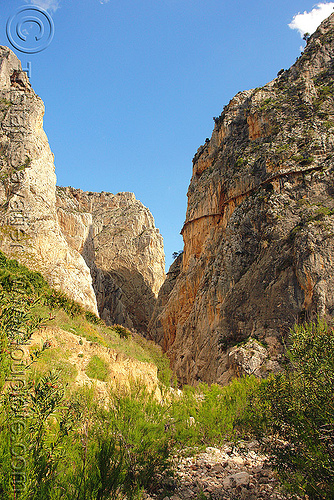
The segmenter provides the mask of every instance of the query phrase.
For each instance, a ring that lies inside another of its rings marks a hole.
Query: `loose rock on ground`
[[[189,500],[194,499],[231,500],[287,500],[292,497],[284,492],[275,474],[269,467],[267,457],[261,452],[259,442],[255,441],[239,442],[237,446],[233,443],[227,443],[220,448],[207,447],[205,452],[200,452],[192,456],[184,457],[179,460],[175,458],[175,478],[171,480],[162,479],[159,490],[154,494],[144,496],[145,500]],[[171,491],[162,496],[168,489]]]

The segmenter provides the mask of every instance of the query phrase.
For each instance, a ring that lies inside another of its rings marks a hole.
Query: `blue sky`
[[[238,91],[260,86],[273,79],[281,68],[289,68],[300,54],[303,30],[310,31],[317,19],[318,7],[307,17],[316,4],[312,1],[270,0],[229,1],[219,0],[41,0],[33,2],[22,0],[2,0],[0,12],[0,45],[9,45],[6,35],[6,22],[19,6],[35,3],[49,9],[55,25],[55,36],[48,48],[40,53],[29,55],[13,50],[20,58],[24,67],[29,60],[32,65],[31,82],[35,91],[42,97],[46,107],[44,125],[55,160],[58,185],[71,186],[91,191],[132,191],[151,211],[164,239],[167,269],[172,261],[171,252],[182,249],[183,243],[179,233],[184,222],[187,199],[186,195],[192,171],[192,159],[199,146],[211,135],[214,125],[212,117],[220,114],[223,107]],[[288,26],[299,12],[292,29]],[[334,3],[325,8],[332,10]]]

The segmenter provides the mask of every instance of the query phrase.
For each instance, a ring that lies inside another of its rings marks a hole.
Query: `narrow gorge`
[[[204,382],[226,384],[237,375],[252,373],[260,377],[279,370],[284,341],[294,323],[319,317],[332,318],[334,311],[334,169],[333,165],[334,143],[334,13],[309,38],[306,49],[289,70],[280,70],[276,78],[261,88],[239,92],[216,118],[212,136],[198,150],[193,160],[193,171],[188,193],[188,206],[183,229],[184,251],[178,256],[165,277],[163,241],[150,212],[132,193],[87,192],[70,187],[56,187],[54,161],[43,127],[44,104],[34,92],[17,58],[7,47],[0,47],[0,154],[1,250],[21,263],[41,272],[53,287],[62,289],[72,298],[99,316],[108,324],[119,323],[160,344],[169,357],[180,384]]]

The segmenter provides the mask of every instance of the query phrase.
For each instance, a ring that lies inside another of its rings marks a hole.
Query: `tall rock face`
[[[0,47],[0,206],[0,248],[6,253],[31,268],[42,272],[52,287],[63,289],[74,299],[93,312],[97,313],[97,306],[89,269],[79,252],[68,245],[59,225],[56,210],[56,179],[53,158],[43,127],[44,106],[42,100],[34,93],[17,57],[7,47]]]
[[[159,289],[165,277],[163,242],[150,211],[131,193],[93,193],[71,188],[57,188],[53,157],[43,127],[44,106],[42,100],[34,93],[17,57],[7,47],[0,47],[0,249],[30,268],[40,271],[54,288],[60,288],[75,300],[110,323],[119,323],[139,331],[145,331],[153,311]]]
[[[176,263],[163,286],[150,326],[151,337],[161,342],[168,354],[181,383],[195,383],[199,381],[227,383],[236,373],[248,373],[242,360],[247,359],[248,372],[275,369],[279,362],[282,340],[294,323],[319,316],[332,317],[334,313],[334,51],[334,14],[323,22],[310,39],[304,52],[290,69],[279,73],[278,77],[263,87],[238,93],[215,120],[215,126],[211,139],[198,149],[193,161],[193,173],[188,192],[188,208],[183,229],[184,249],[181,263]],[[235,345],[249,338],[250,356]]]
[[[85,192],[79,189],[57,187],[57,210],[59,223],[70,247],[81,253],[91,271],[100,316],[108,323],[118,323],[145,333],[152,314],[159,290],[165,278],[165,263],[162,237],[155,225],[153,217],[149,210],[129,192],[122,192],[117,194]]]

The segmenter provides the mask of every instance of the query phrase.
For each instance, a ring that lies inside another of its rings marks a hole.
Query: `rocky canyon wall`
[[[155,225],[153,217],[149,210],[132,193],[126,192],[115,194],[105,192],[99,193],[87,192],[69,187],[65,188],[57,187],[57,210],[59,223],[70,247],[81,253],[91,271],[100,316],[109,324],[115,322],[146,333],[149,320],[152,314],[159,290],[165,278],[165,263],[162,237]]]
[[[42,100],[34,93],[17,57],[7,47],[0,47],[0,247],[5,253],[32,269],[40,271],[54,288],[62,289],[72,298],[110,323],[119,323],[139,331],[145,330],[152,313],[159,289],[165,277],[163,242],[150,211],[131,193],[94,193],[72,188],[57,188],[54,161],[43,127],[44,106]]]
[[[279,72],[279,76],[263,87],[238,93],[215,120],[215,125],[211,139],[198,149],[193,161],[193,173],[188,192],[188,208],[183,229],[184,253],[172,267],[162,288],[150,325],[150,337],[160,342],[169,356],[181,383],[195,383],[199,381],[227,383],[237,373],[265,373],[278,368],[282,347],[282,340],[296,321],[311,320],[319,316],[331,318],[334,313],[334,47],[334,13],[312,35],[303,53],[289,70]],[[248,339],[248,343],[238,347],[238,343]],[[244,346],[249,345],[248,355]]]
[[[56,212],[56,178],[53,158],[43,126],[44,105],[41,99],[34,93],[17,57],[7,47],[0,47],[0,206],[0,247],[5,253],[32,269],[40,271],[53,287],[63,289],[68,295],[93,312],[97,313],[97,305],[89,269],[79,252],[70,247],[61,231]]]

